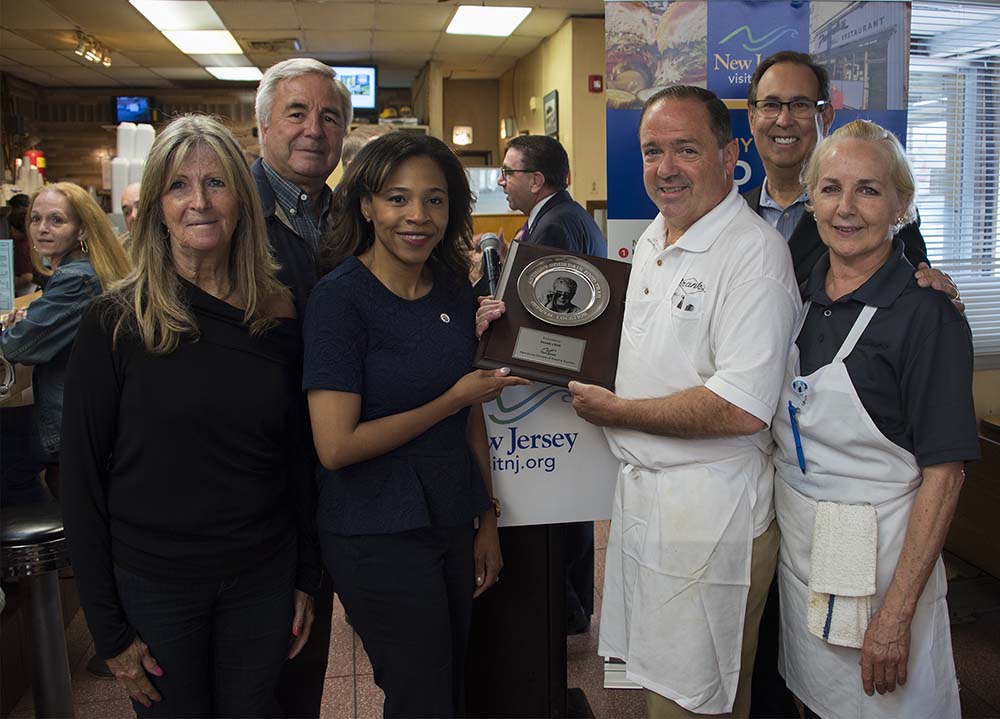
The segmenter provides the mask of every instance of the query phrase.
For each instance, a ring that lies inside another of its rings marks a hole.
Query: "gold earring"
[[[89,253],[89,248],[87,243],[86,240],[82,239],[80,241],[80,248],[82,252],[86,254]]]

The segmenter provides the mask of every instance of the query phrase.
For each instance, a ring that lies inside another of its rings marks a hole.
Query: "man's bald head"
[[[140,194],[140,183],[131,183],[123,190],[121,198],[121,206],[127,228],[130,232],[137,214]]]

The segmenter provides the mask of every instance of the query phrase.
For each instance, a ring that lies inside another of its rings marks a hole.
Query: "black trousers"
[[[567,612],[570,616],[581,614],[589,618],[594,614],[594,560],[595,554],[594,523],[590,521],[567,523],[559,526],[564,533],[564,562],[566,574],[566,598]]]
[[[464,672],[474,587],[473,531],[471,525],[457,528],[425,528],[387,535],[343,536],[321,533],[322,555],[344,606],[372,662],[375,683],[385,692],[384,715],[388,719],[395,717],[453,717],[464,713]]]
[[[163,671],[163,677],[148,676],[163,698],[149,708],[132,701],[137,717],[265,717],[291,639],[294,581],[294,552],[288,552],[278,559],[218,582],[182,582],[151,579],[114,567],[118,595],[129,623],[147,645]]]
[[[315,615],[309,639],[298,655],[283,665],[275,693],[276,707],[272,707],[271,715],[285,719],[319,719],[329,653],[331,635],[334,589],[329,575],[325,573],[318,593],[314,597],[314,607]]]

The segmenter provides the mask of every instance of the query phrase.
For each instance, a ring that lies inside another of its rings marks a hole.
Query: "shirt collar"
[[[739,193],[737,186],[733,183],[726,197],[689,227],[674,245],[686,251],[703,252],[710,248],[725,227],[729,224],[745,203]],[[660,252],[665,249],[663,244],[667,229],[663,215],[659,213],[644,237]]]
[[[265,161],[261,159],[262,165],[279,205],[286,209],[295,208],[298,212],[303,208],[309,208],[310,212],[314,209],[309,203],[308,194],[300,187],[284,178]],[[329,209],[333,191],[325,184],[320,195],[317,207],[315,208],[317,220],[321,221]]]
[[[767,187],[767,181],[766,176],[761,187],[759,202],[760,206],[782,211],[789,209],[778,204],[769,194]],[[807,194],[803,191],[796,200],[792,203],[788,207],[807,202],[808,198]]]
[[[527,223],[530,230],[542,208],[556,193],[552,193],[538,201],[531,210],[528,216]]]
[[[905,258],[903,242],[897,238],[893,238],[892,253],[888,260],[863,284],[851,293],[841,298],[837,302],[855,301],[862,304],[882,308],[891,306],[912,280],[915,270],[911,263]],[[827,294],[825,287],[826,276],[830,267],[829,251],[822,256],[813,269],[808,280],[806,295],[809,300],[824,307],[835,303]]]

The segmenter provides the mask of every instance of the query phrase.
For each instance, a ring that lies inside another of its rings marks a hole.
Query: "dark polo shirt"
[[[973,352],[971,331],[964,317],[958,312],[944,293],[917,286],[913,267],[904,255],[903,243],[896,239],[889,260],[857,290],[833,302],[826,293],[825,280],[830,264],[828,252],[818,261],[809,278],[804,296],[813,303],[796,343],[800,351],[800,373],[806,375],[831,362],[866,304],[879,308],[844,364],[862,404],[880,431],[891,441],[914,454],[920,467],[980,458],[972,392]]]

